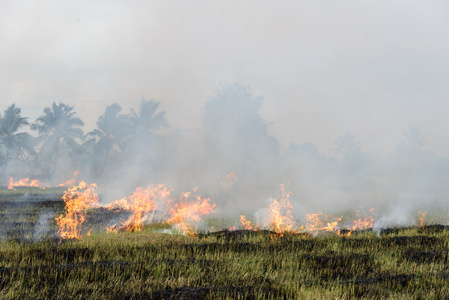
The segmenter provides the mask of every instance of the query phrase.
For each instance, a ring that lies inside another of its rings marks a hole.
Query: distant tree
[[[368,157],[363,151],[360,142],[350,133],[348,132],[344,135],[339,137],[334,141],[334,145],[336,146],[333,150],[335,156],[331,156],[327,161],[329,166],[336,167],[335,171],[351,176],[359,176],[365,172],[373,167],[372,158]]]
[[[98,175],[103,172],[104,169],[110,160],[111,151],[115,150],[117,152],[123,149],[126,142],[129,137],[130,117],[127,115],[120,114],[121,110],[121,106],[115,103],[107,107],[103,115],[100,116],[97,121],[97,128],[90,132],[86,136],[86,141],[83,146],[88,150],[90,156],[89,163],[93,168],[95,173]]]
[[[26,117],[20,117],[21,109],[16,107],[14,103],[5,110],[3,115],[0,119],[0,143],[5,147],[5,153],[4,157],[3,162],[4,171],[7,172],[8,163],[10,160],[12,152],[18,156],[19,156],[25,151],[29,153],[34,153],[32,141],[32,137],[28,133],[24,132],[18,132],[22,127],[29,124]]]
[[[351,133],[348,132],[343,136],[338,137],[334,143],[335,146],[334,151],[336,154],[344,158],[348,158],[349,159],[360,154],[361,152],[361,145]]]
[[[51,107],[45,107],[43,115],[37,118],[35,123],[31,125],[31,129],[39,132],[39,139],[43,141],[42,149],[50,149],[51,153],[53,167],[49,173],[53,174],[57,167],[60,154],[60,143],[63,142],[69,147],[78,151],[79,151],[80,147],[76,140],[83,138],[83,132],[79,127],[84,126],[84,122],[79,118],[75,116],[74,107],[61,103],[59,104],[53,103]]]
[[[252,140],[266,137],[268,123],[267,125],[263,120],[259,111],[262,106],[262,97],[253,97],[249,88],[237,83],[224,85],[220,91],[205,104],[204,109],[203,124],[208,134],[212,136],[216,134],[222,135],[224,134],[233,137],[240,137],[249,142]]]
[[[303,162],[317,162],[323,158],[322,154],[317,149],[316,145],[309,143],[305,142],[301,144],[294,143],[290,143],[287,149],[283,152],[283,156],[288,160]]]
[[[248,175],[247,178],[255,178],[263,176],[273,176],[280,165],[280,154],[278,141],[273,137],[268,135],[267,128],[269,124],[264,121],[260,113],[263,98],[259,96],[253,96],[249,88],[241,84],[235,83],[233,84],[227,84],[205,103],[204,108],[203,123],[206,139],[206,145],[211,156],[210,166],[214,166],[220,161],[222,161],[219,166],[234,172]],[[238,178],[240,174],[236,174]]]
[[[128,131],[129,123],[129,117],[126,115],[120,114],[121,110],[121,106],[115,103],[107,107],[103,115],[99,117],[96,124],[97,128],[87,134],[88,142],[95,142],[99,149],[102,154],[107,155],[111,149],[116,148],[122,148],[127,138]]]
[[[158,135],[157,133],[159,129],[169,126],[165,116],[166,112],[158,112],[159,102],[142,99],[138,113],[133,108],[129,116],[129,125],[127,134],[128,136],[125,147],[130,146],[132,147],[127,149],[129,155],[130,152],[149,157],[153,154],[157,147],[156,147]]]
[[[421,135],[420,129],[415,125],[410,125],[408,131],[403,133],[403,139],[396,149],[396,154],[404,159],[409,160],[420,160],[427,159],[433,156],[431,151],[424,150],[425,141],[425,137]]]
[[[153,133],[163,127],[168,127],[168,123],[165,117],[166,112],[157,112],[160,103],[155,101],[142,99],[139,112],[137,112],[133,109],[131,110],[130,121],[132,127],[137,135],[141,134],[145,135],[149,133]]]

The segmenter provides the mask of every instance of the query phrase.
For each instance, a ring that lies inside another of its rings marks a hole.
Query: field
[[[176,234],[167,223],[148,224],[141,232],[126,232],[108,233],[94,229],[91,234],[80,240],[58,238],[55,218],[64,211],[64,203],[61,199],[63,188],[43,189],[24,188],[15,190],[2,190],[0,194],[0,236],[1,240],[0,259],[0,298],[16,299],[45,298],[83,299],[87,298],[106,299],[350,299],[358,298],[375,299],[449,299],[448,281],[449,277],[448,257],[449,227],[440,225],[428,225],[406,228],[389,228],[376,233],[371,230],[358,231],[346,238],[331,232],[278,234],[267,230],[241,230],[198,233],[195,237]],[[90,211],[88,217],[91,224],[108,224],[114,213],[98,209]]]

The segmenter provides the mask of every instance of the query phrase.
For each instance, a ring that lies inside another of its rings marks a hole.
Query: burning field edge
[[[404,227],[378,228],[362,225],[361,221],[375,220],[373,215],[357,218],[350,222],[344,221],[344,216],[330,216],[320,213],[310,215],[305,224],[300,227],[291,216],[288,203],[289,194],[283,189],[282,196],[271,205],[273,220],[281,220],[267,228],[241,216],[237,225],[219,228],[229,220],[209,216],[213,204],[198,196],[184,193],[177,199],[171,198],[169,189],[164,186],[138,189],[134,194],[106,206],[100,205],[94,190],[95,186],[84,183],[76,186],[51,188],[23,187],[2,190],[0,194],[1,233],[0,268],[0,297],[21,299],[40,298],[157,299],[289,299],[293,298],[390,299],[435,299],[448,298],[447,281],[449,274],[448,262],[449,226],[441,224],[427,224],[423,213],[417,215],[417,224]],[[63,227],[59,222],[68,216],[67,220],[81,221],[74,227]],[[338,222],[353,225],[339,229]],[[124,205],[140,208],[136,210],[124,209]],[[79,234],[64,236],[64,232]],[[75,228],[71,232],[61,228]],[[81,203],[73,202],[84,199]]]

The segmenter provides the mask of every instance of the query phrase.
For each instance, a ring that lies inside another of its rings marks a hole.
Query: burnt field
[[[82,240],[59,239],[54,218],[64,212],[63,189],[28,189],[0,192],[0,236],[2,245],[0,249],[0,297],[20,299],[33,298],[50,298],[79,299],[88,298],[111,299],[290,299],[294,298],[333,299],[371,298],[382,299],[445,299],[449,297],[447,282],[449,278],[448,255],[449,227],[441,225],[430,225],[402,228],[390,228],[375,232],[371,230],[355,231],[349,236],[340,236],[334,232],[298,233],[279,233],[269,230],[224,230],[188,236],[162,233],[171,229],[165,223],[149,224],[140,232],[118,232],[109,234],[95,228],[103,228],[115,220],[127,217],[125,212],[97,208],[89,211],[84,231],[92,229],[91,235],[84,236]]]

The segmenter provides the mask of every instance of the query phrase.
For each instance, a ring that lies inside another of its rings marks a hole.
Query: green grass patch
[[[107,233],[103,230],[95,230],[81,240],[62,240],[51,234],[56,225],[53,218],[64,211],[57,194],[49,193],[28,195],[15,191],[16,200],[33,203],[29,205],[4,205],[13,201],[9,193],[0,197],[0,216],[3,238],[0,242],[0,298],[11,299],[49,298],[80,299],[88,298],[103,299],[383,299],[449,299],[447,284],[449,277],[448,259],[449,229],[445,226],[428,225],[420,227],[394,228],[377,232],[367,230],[353,233],[350,237],[342,237],[334,233],[285,233],[281,235],[269,230],[252,231],[248,230],[227,230],[199,233],[195,237],[183,235],[166,223],[147,224],[141,232],[127,232]],[[52,216],[46,219],[49,230],[47,239],[33,239],[37,223],[46,215]],[[106,215],[100,210],[91,210],[88,219],[99,224],[107,223],[116,216]],[[210,220],[209,224],[223,224],[223,220]],[[32,232],[28,238],[22,237]]]

